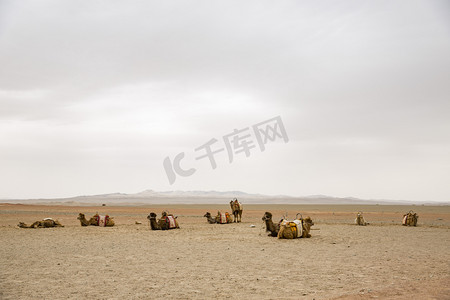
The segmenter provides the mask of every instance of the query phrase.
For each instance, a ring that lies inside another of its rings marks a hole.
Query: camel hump
[[[224,212],[226,213],[220,213],[219,211],[219,222],[220,224],[224,224],[227,223],[228,219],[228,213]]]

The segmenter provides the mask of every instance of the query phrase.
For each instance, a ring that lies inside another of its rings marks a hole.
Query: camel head
[[[211,217],[211,215],[208,211],[204,216],[204,217],[209,218]]]
[[[147,219],[152,220],[152,219],[156,220],[157,215],[153,212],[151,212],[147,217]]]
[[[272,214],[269,212],[265,212],[264,216],[262,218],[263,222],[264,221],[272,220]]]
[[[307,223],[311,226],[315,225],[314,224],[311,218],[309,216],[303,219],[304,224],[305,223]]]
[[[85,215],[83,213],[79,213],[79,216],[76,218],[79,220],[85,219]]]

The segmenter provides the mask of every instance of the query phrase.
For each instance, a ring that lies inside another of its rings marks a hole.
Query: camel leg
[[[33,223],[29,228],[34,228],[43,227],[42,225],[41,227],[41,222],[39,221],[37,221]]]

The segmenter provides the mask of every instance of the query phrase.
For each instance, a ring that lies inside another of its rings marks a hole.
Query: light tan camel
[[[294,221],[283,220],[280,225],[280,229],[278,233],[278,239],[285,239],[306,238],[311,238],[310,232],[311,228],[314,224],[309,216],[303,219],[300,215],[300,218],[296,217]]]
[[[39,221],[34,222],[32,225],[28,225],[22,222],[19,222],[18,226],[21,228],[45,228],[60,227],[64,227],[57,219],[56,221],[50,218],[46,218],[45,220]]]
[[[355,224],[357,225],[364,226],[368,225],[365,220],[362,214],[362,212],[358,212],[357,215],[356,219],[355,220]]]
[[[88,220],[86,218],[84,214],[80,213],[77,219],[80,220],[81,226],[94,226],[107,227],[111,227],[115,225],[113,218],[107,215],[101,217],[98,213],[96,214]]]
[[[150,222],[150,226],[151,230],[161,230],[178,229],[180,228],[176,217],[164,211],[163,213],[162,211],[162,217],[158,220],[156,219],[157,215],[155,213],[151,212],[147,217],[148,218]]]
[[[234,198],[234,199],[230,201],[230,205],[234,218],[234,222],[241,222],[242,215],[243,211],[243,205],[236,199],[238,198]]]
[[[403,216],[402,223],[403,226],[417,226],[418,217],[419,217],[418,215],[411,210],[406,214]]]

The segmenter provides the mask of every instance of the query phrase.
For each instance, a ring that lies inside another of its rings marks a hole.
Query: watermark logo
[[[219,140],[213,138],[193,150],[200,153],[194,160],[209,159],[212,170],[217,168],[215,156],[220,153],[226,151],[230,164],[234,161],[235,156],[244,153],[246,157],[250,156],[252,150],[258,146],[261,152],[264,152],[268,143],[280,139],[287,143],[289,140],[284,126],[280,116],[255,124],[251,126],[252,130],[248,127],[241,129],[235,129],[230,133],[223,136],[222,138],[225,148],[220,148]],[[175,156],[172,161],[169,156],[164,159],[163,164],[165,170],[171,186],[175,181],[177,176],[186,177],[193,175],[196,171],[196,168],[184,168],[181,166],[183,158],[185,157],[185,152],[181,152]],[[256,141],[253,140],[252,131]]]

